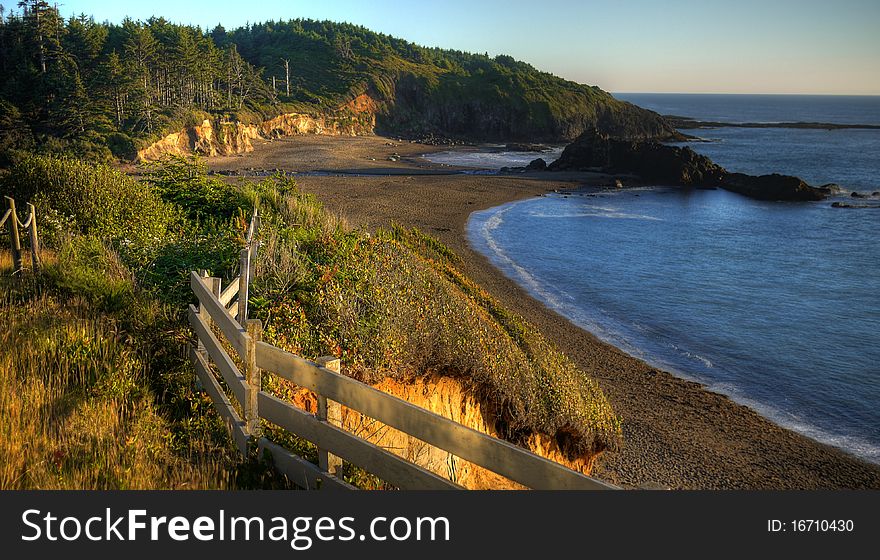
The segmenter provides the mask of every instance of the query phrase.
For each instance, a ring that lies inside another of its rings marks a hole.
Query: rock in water
[[[645,179],[667,184],[695,186],[716,186],[725,171],[706,157],[698,154],[689,148],[669,146],[653,141],[633,141],[616,139],[591,131],[582,135],[574,142],[566,147],[559,159],[550,165],[550,170],[599,170],[607,172],[632,173],[640,176]]]
[[[546,161],[542,158],[537,158],[529,163],[525,168],[526,171],[542,171],[547,169],[547,165]]]
[[[840,202],[834,202],[830,207],[837,208],[862,209],[869,208],[880,209],[880,205],[876,204],[852,204]]]
[[[830,191],[810,186],[798,177],[775,174],[754,176],[738,173],[729,173],[724,176],[720,186],[725,189],[734,192],[756,199],[772,201],[813,201],[822,200],[831,194]]]
[[[542,144],[520,143],[509,143],[505,145],[505,149],[512,151],[527,152],[542,152],[548,150],[548,146]]]
[[[601,171],[611,173],[633,173],[645,180],[661,184],[712,188],[718,187],[761,200],[800,201],[821,200],[836,192],[838,186],[831,184],[820,187],[812,187],[799,178],[776,174],[757,176],[728,172],[705,156],[698,154],[688,147],[669,146],[652,140],[622,140],[609,137],[594,130],[583,134],[565,149],[560,157],[547,168],[552,171],[564,170]]]

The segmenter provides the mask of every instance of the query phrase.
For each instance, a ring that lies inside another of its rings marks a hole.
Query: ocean
[[[726,191],[688,191],[658,187],[608,192],[584,191],[573,196],[555,195],[515,202],[472,214],[468,227],[469,241],[504,272],[553,309],[608,342],[658,367],[701,383],[748,406],[781,425],[876,463],[880,458],[880,210],[831,208],[833,200],[811,203],[776,203],[755,201]],[[880,130],[747,129],[728,127],[687,131],[709,141],[688,144],[730,170],[756,174],[774,172],[798,175],[812,184],[839,183],[845,192],[836,200],[849,200],[849,191],[880,192]],[[768,122],[797,121],[880,124],[880,97],[633,94],[618,96],[664,114],[727,122]]]

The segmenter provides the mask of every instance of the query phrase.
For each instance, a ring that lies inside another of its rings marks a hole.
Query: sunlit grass
[[[223,428],[197,408],[193,417],[181,423],[163,412],[153,386],[150,357],[119,321],[88,298],[61,294],[27,271],[11,277],[9,252],[0,252],[0,316],[4,325],[0,332],[0,489],[151,489],[224,488],[234,485],[234,468],[225,438],[217,437]],[[48,269],[59,275],[59,264],[50,252],[43,255]]]

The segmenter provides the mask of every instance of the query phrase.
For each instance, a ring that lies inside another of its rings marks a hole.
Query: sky
[[[212,28],[219,22],[228,28],[261,21],[300,18],[346,21],[425,45],[496,55],[507,54],[565,78],[618,92],[880,94],[880,0],[449,0],[445,1],[213,0],[151,0],[144,2],[93,0],[58,0],[61,15],[85,13],[100,21],[120,22],[125,16],[142,21],[154,15],[176,22]],[[7,8],[17,2],[0,0]]]

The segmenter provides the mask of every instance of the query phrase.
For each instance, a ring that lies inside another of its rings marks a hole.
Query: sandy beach
[[[376,136],[354,137],[303,136],[259,143],[252,154],[209,159],[210,170],[246,175],[266,170],[327,173],[297,176],[299,187],[318,196],[330,210],[346,218],[352,226],[370,230],[396,223],[417,227],[446,243],[462,257],[464,270],[503,303],[535,325],[582,369],[598,380],[617,413],[624,419],[624,450],[604,455],[593,475],[624,487],[692,489],[763,489],[880,488],[880,468],[771,423],[753,411],[699,385],[658,370],[602,342],[535,300],[470,247],[464,227],[471,212],[550,191],[608,184],[611,178],[596,174],[463,175],[419,157],[424,153],[449,149],[410,143]]]

